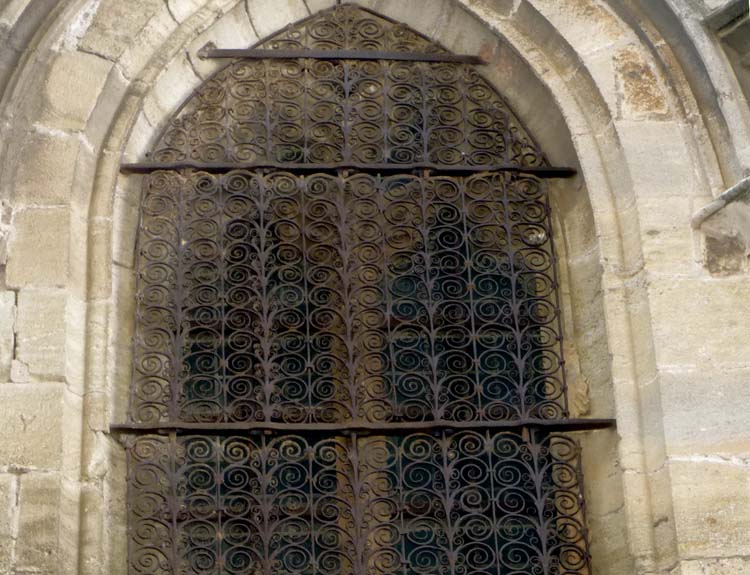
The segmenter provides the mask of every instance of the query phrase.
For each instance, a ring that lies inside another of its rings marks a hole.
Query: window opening
[[[589,561],[578,443],[564,432],[610,426],[610,420],[572,420],[568,413],[549,201],[543,178],[570,175],[571,170],[549,166],[507,106],[471,64],[477,59],[453,55],[407,28],[354,5],[343,5],[311,17],[247,51],[205,51],[205,55],[240,57],[203,85],[173,119],[147,162],[123,168],[146,173],[139,237],[137,322],[129,421],[112,429],[137,435],[128,447],[130,572],[295,575],[585,574]]]
[[[169,296],[183,323],[161,321],[166,302],[142,300],[142,317],[155,320],[141,323],[144,362],[139,363],[132,405],[167,416],[173,401],[180,421],[206,422],[259,421],[290,423],[493,421],[567,416],[547,205],[543,186],[535,178],[484,173],[463,177],[421,175],[381,176],[354,174],[345,177],[317,174],[300,177],[287,172],[235,171],[222,175],[162,172],[152,175],[146,189],[149,206],[144,212],[144,228],[157,230],[144,239],[141,266],[147,292]],[[169,375],[169,393],[162,394],[162,406],[143,394],[151,391],[154,342],[160,335],[167,346],[163,353],[181,367],[170,372],[157,364],[157,375]],[[182,287],[167,295],[160,272],[164,271],[162,224],[171,225],[177,246],[172,258]]]

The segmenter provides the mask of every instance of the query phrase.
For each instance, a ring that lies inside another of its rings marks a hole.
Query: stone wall
[[[720,0],[365,0],[360,3],[413,26],[459,53],[482,53],[490,62],[483,72],[509,101],[554,164],[577,166],[579,177],[553,186],[566,306],[565,324],[578,415],[617,418],[617,431],[590,433],[583,438],[594,566],[597,574],[741,575],[750,571],[750,336],[747,262],[733,249],[734,264],[715,263],[723,241],[748,225],[748,211],[737,201],[693,226],[693,215],[750,172],[750,110],[741,89],[742,75],[707,19],[732,2]],[[326,0],[5,0],[0,12],[0,130],[0,422],[0,574],[106,574],[126,572],[123,450],[108,432],[110,424],[123,420],[127,395],[134,310],[134,246],[141,179],[119,174],[119,162],[140,160],[175,109],[219,64],[197,58],[197,51],[210,40],[220,47],[244,46],[334,1]]]

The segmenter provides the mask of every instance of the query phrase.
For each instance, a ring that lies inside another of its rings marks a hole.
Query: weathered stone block
[[[70,129],[83,129],[95,105],[112,66],[112,62],[98,56],[81,52],[65,52],[60,54],[53,63],[45,85],[44,92],[47,105],[43,114],[43,122],[55,128]]]
[[[395,19],[430,37],[436,33],[441,24],[453,27],[452,23],[444,20],[453,16],[454,12],[463,12],[444,0],[433,0],[426,2],[419,0],[371,0],[362,4],[378,13]],[[495,3],[500,3],[496,0]]]
[[[119,110],[129,86],[120,68],[113,66],[100,94],[96,105],[90,116],[84,135],[93,149],[99,150],[112,127],[114,118],[118,116]],[[87,180],[93,182],[93,176]]]
[[[166,0],[167,4],[172,15],[177,21],[181,23],[191,16],[197,11],[204,6],[206,0]]]
[[[736,201],[726,206],[706,220],[702,225],[700,230],[704,233],[705,265],[711,274],[721,276],[737,274],[750,269],[750,204],[750,198],[746,196],[740,201]]]
[[[750,459],[750,443],[746,434],[738,432],[748,427],[747,407],[750,403],[750,368],[722,371],[699,369],[688,371],[665,371],[660,375],[663,398],[662,404],[664,413],[664,432],[669,455],[681,456],[697,453],[711,453],[729,457],[736,456]]]
[[[64,204],[69,202],[79,148],[79,140],[75,136],[51,131],[47,133],[33,133],[24,141],[21,151],[22,159],[12,187],[15,205],[39,205]]]
[[[736,557],[732,558],[708,558],[697,560],[686,561],[682,562],[680,575],[750,575],[750,557]]]
[[[703,561],[703,575],[750,575],[750,556],[745,557],[720,558],[713,560]]]
[[[5,1],[0,7],[0,25],[7,27],[12,27],[31,2],[31,0],[18,0],[14,1]]]
[[[598,517],[589,516],[588,525],[590,532],[590,548],[592,555],[592,569],[594,573],[605,573],[609,575],[631,575],[636,572],[627,542],[627,532],[625,518],[625,510],[622,506],[606,516]]]
[[[449,49],[457,53],[478,54],[488,47],[495,47],[498,43],[497,37],[485,26],[478,27],[476,18],[459,7],[454,7],[450,12],[449,19],[435,30],[435,39]]]
[[[110,447],[108,459],[110,466],[106,480],[107,506],[106,511],[110,520],[108,526],[111,544],[110,549],[111,565],[127,565],[127,488],[125,479],[127,475],[127,467],[125,459],[125,449],[110,437],[109,441]]]
[[[33,378],[31,376],[29,372],[28,366],[24,363],[18,360],[14,359],[11,364],[11,372],[10,381],[14,383],[26,383],[31,382]]]
[[[0,574],[5,575],[11,573],[12,565],[12,554],[15,543],[15,530],[17,487],[18,476],[14,474],[5,474],[0,474]]]
[[[694,161],[687,147],[682,126],[676,122],[666,121],[618,121],[615,126],[627,158],[634,189],[638,196],[655,196],[661,198],[668,196],[694,196],[699,189],[695,174]]]
[[[110,398],[108,393],[104,391],[95,391],[87,394],[85,398],[84,412],[86,413],[86,423],[89,430],[105,433],[108,431],[108,425],[110,420],[109,413],[109,408]]]
[[[622,508],[624,504],[622,486],[622,471],[618,465],[617,448],[618,437],[615,431],[602,431],[601,433],[591,434],[581,437],[582,451],[582,461],[585,477],[586,498],[593,503],[589,509],[590,513],[602,517],[610,516]]]
[[[330,8],[336,5],[337,1],[335,0],[306,0],[307,5],[311,12],[313,14],[319,11]]]
[[[7,381],[10,379],[11,369],[15,344],[16,297],[15,293],[11,291],[4,291],[0,293],[0,382]]]
[[[190,44],[187,51],[195,70],[205,79],[220,69],[227,65],[227,61],[214,59],[201,59],[198,55],[198,51],[208,43],[212,43],[220,48],[240,48],[249,47],[255,43],[258,39],[252,27],[245,8],[244,2],[240,2],[235,8],[225,14]]]
[[[20,482],[19,519],[18,538],[16,548],[17,564],[16,568],[18,573],[32,570],[37,573],[59,573],[58,549],[59,527],[60,481],[57,473],[31,473],[22,475]]]
[[[577,53],[586,54],[600,51],[605,47],[619,42],[628,37],[628,29],[605,3],[594,0],[569,0],[565,2],[560,2],[556,0],[537,0],[533,2],[520,2],[520,8],[513,17],[525,17],[529,5],[533,5],[552,25],[556,31],[564,37],[566,42],[570,44]]]
[[[69,210],[65,208],[28,208],[15,213],[13,220],[14,231],[9,248],[7,272],[7,285],[18,288],[32,285],[36,287],[52,287],[65,285],[67,280],[69,244]]]
[[[162,0],[130,0],[126,2],[119,0],[103,0],[99,5],[95,16],[80,44],[81,48],[111,60],[116,60],[123,52],[162,4]]]
[[[68,284],[72,294],[80,298],[89,298],[96,299],[109,296],[110,290],[110,284],[112,253],[111,246],[112,228],[110,220],[105,218],[86,219],[86,215],[74,211],[71,220],[71,237],[88,238],[88,243],[84,246],[75,246],[70,256],[70,279]]]
[[[4,200],[0,200],[0,266],[5,266],[7,263],[8,241],[10,233],[10,224],[12,216],[12,210],[8,202]]]
[[[61,435],[60,431],[62,408],[63,384],[54,383],[7,384],[0,386],[0,448],[0,462],[4,465],[49,469],[56,469],[60,466],[61,443]]]
[[[67,295],[62,291],[30,290],[20,290],[18,298],[17,341],[17,359],[27,366],[29,374],[38,380],[63,378],[65,371],[65,324]]]
[[[669,106],[664,89],[655,72],[640,52],[633,47],[628,47],[618,52],[614,59],[618,82],[618,92],[620,96],[620,112],[623,117],[632,118],[665,115],[669,113]]]
[[[97,563],[100,556],[104,533],[102,526],[121,521],[127,525],[127,519],[123,520],[119,514],[113,515],[115,511],[108,505],[109,501],[104,497],[104,491],[98,483],[92,483],[81,487],[80,502],[81,507],[80,522],[75,533],[80,534],[80,538],[74,542],[78,549],[82,562],[79,573],[97,573],[101,568]],[[125,571],[128,564],[127,557],[112,557],[113,553],[108,550],[108,556],[113,566],[117,566],[117,571]]]
[[[113,238],[113,260],[118,264],[130,268],[134,267],[136,238],[138,232],[139,202],[138,185],[134,184],[123,187],[118,186],[115,192],[114,203]],[[137,178],[139,183],[142,178]]]
[[[132,371],[132,339],[134,334],[135,312],[135,297],[136,275],[133,270],[118,266],[114,266],[113,275],[114,301],[118,302],[113,311],[109,332],[110,336],[109,347],[107,354],[111,365],[108,375],[110,386],[110,397],[113,421],[123,421],[126,416],[127,405],[129,400]]]
[[[680,563],[678,574],[680,575],[705,575],[702,562],[698,561],[684,561]]]
[[[571,75],[572,82],[589,74],[597,89],[588,95],[592,102],[586,103],[582,102],[582,107],[601,99],[606,103],[606,109],[602,110],[600,106],[592,106],[586,110],[590,113],[595,109],[599,108],[602,113],[599,119],[603,119],[603,114],[615,114],[620,96],[611,52],[606,50],[588,55],[578,68]]]
[[[68,392],[79,400],[86,391],[84,384],[87,354],[91,353],[91,357],[97,357],[98,347],[102,344],[92,333],[93,342],[87,348],[87,321],[92,322],[91,331],[98,331],[101,325],[101,318],[88,318],[88,312],[103,300],[94,300],[88,304],[81,298],[68,296],[65,303],[64,334],[64,351],[62,355],[64,360],[64,374]],[[69,421],[77,421],[78,408],[71,410],[77,414]],[[71,403],[66,405],[71,408]]]
[[[750,466],[748,462],[717,457],[698,455],[671,460],[669,468],[672,481],[672,488],[679,549],[683,558],[750,556],[750,503]]]
[[[123,154],[123,161],[132,162],[138,162],[145,160],[145,155],[150,149],[154,140],[158,135],[158,130],[151,125],[143,110],[138,116],[134,123]],[[126,177],[130,179],[136,179],[140,180],[137,175],[131,175],[127,176],[120,176],[120,178]]]
[[[684,274],[689,270],[696,268],[693,232],[689,224],[693,208],[691,197],[673,196],[660,198],[653,196],[638,198],[637,203],[640,222],[643,253],[649,274]]]
[[[196,75],[185,53],[173,60],[155,83],[153,90],[144,103],[144,107],[149,99],[153,99],[159,111],[159,116],[150,118],[154,125],[164,122],[178,107],[182,102],[188,98],[201,83],[201,79]]]
[[[165,2],[162,5],[140,32],[136,34],[117,62],[126,78],[134,79],[154,55],[159,53],[159,49],[172,32],[177,28],[177,23],[169,12]]]
[[[698,2],[703,4],[706,9],[713,10],[720,10],[724,8],[728,7],[733,4],[737,4],[736,0],[698,0]]]
[[[302,0],[246,0],[247,4],[247,9],[256,31],[261,38],[279,30],[287,25],[308,16],[307,8]]]
[[[747,282],[743,277],[729,278],[718,281],[707,278],[665,278],[651,278],[649,289],[649,301],[658,366],[669,370],[721,368],[743,368],[747,366],[747,343],[750,339],[750,324],[747,320]]]
[[[727,233],[720,237],[713,235],[707,235],[705,238],[705,263],[708,270],[715,275],[728,275],[742,272],[747,268],[748,260],[748,246],[745,240],[739,234],[731,233]]]

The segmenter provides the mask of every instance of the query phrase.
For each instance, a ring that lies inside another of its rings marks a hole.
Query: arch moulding
[[[731,542],[713,542],[716,551],[694,551],[693,522],[681,487],[692,472],[684,463],[692,455],[662,398],[672,397],[674,373],[695,373],[695,366],[667,343],[678,328],[668,321],[676,281],[711,282],[700,262],[700,235],[690,227],[690,215],[724,190],[747,166],[747,121],[732,103],[711,100],[712,114],[704,114],[706,96],[695,96],[690,79],[704,68],[703,61],[678,61],[659,31],[665,24],[633,3],[597,0],[435,0],[367,0],[358,3],[408,25],[457,53],[480,53],[488,62],[482,72],[503,96],[553,164],[576,166],[579,176],[552,186],[559,246],[561,250],[565,324],[575,409],[579,415],[617,418],[617,431],[601,431],[583,438],[594,571],[600,574],[703,572],[689,570],[706,558],[740,555]],[[133,267],[141,177],[119,173],[120,162],[140,162],[181,103],[221,64],[199,58],[198,51],[209,41],[220,47],[244,47],[334,2],[326,0],[137,0],[138,8],[123,9],[121,0],[64,1],[48,14],[12,74],[2,99],[2,198],[11,214],[6,283],[17,307],[16,350],[11,382],[44,387],[43,397],[57,405],[61,455],[29,471],[53,479],[59,505],[44,543],[50,552],[28,561],[44,562],[51,555],[60,573],[125,573],[125,546],[124,462],[120,445],[109,433],[109,425],[124,420],[131,358],[135,291]],[[35,353],[23,323],[47,324],[49,347],[42,355]],[[701,55],[709,50],[682,28],[668,30]],[[10,8],[0,15],[13,25],[27,12]],[[721,293],[737,291],[741,278],[725,278]],[[709,369],[719,375],[724,367],[714,353]]]

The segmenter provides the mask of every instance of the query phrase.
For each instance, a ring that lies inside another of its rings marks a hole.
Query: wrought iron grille
[[[299,435],[265,436],[190,436],[141,438],[130,451],[130,481],[133,490],[131,528],[135,550],[130,556],[131,570],[137,573],[258,573],[280,575],[305,574],[481,574],[583,573],[588,564],[577,444],[567,437],[556,435],[526,438],[514,432],[462,432],[397,436],[313,438]]]
[[[129,566],[131,574],[344,575],[451,575],[588,574],[589,564],[578,443],[560,431],[601,428],[608,420],[569,420],[549,201],[543,179],[568,170],[549,167],[504,102],[463,56],[453,56],[410,29],[356,6],[344,5],[314,16],[247,51],[198,90],[169,125],[146,165],[138,243],[138,301],[129,422],[113,428],[128,435]],[[303,50],[305,57],[265,57],[262,49]]]
[[[531,418],[558,418],[567,414],[547,201],[543,186],[534,177],[485,172],[467,177],[420,175],[379,176],[370,174],[297,176],[285,171],[234,171],[225,174],[157,172],[148,177],[142,218],[141,287],[132,406],[135,421],[239,421],[297,423],[490,421]]]
[[[474,66],[458,63],[411,61],[299,58],[293,59],[237,60],[206,82],[186,104],[158,142],[151,158],[157,162],[281,162],[333,164],[344,162],[363,164],[407,164],[427,162],[444,165],[487,165],[507,163],[522,166],[540,166],[544,159],[501,97],[479,74]],[[331,12],[323,12],[261,44],[271,49],[300,48],[323,51],[346,49],[363,51],[385,50],[431,54],[446,51],[405,27],[355,6],[342,6]]]
[[[531,142],[516,125],[506,105],[472,66],[464,64],[427,62],[295,59],[291,60],[242,60],[230,66],[206,83],[168,130],[152,156],[156,162],[198,161],[207,162],[287,162],[333,164],[343,162],[366,164],[406,164],[426,162],[447,165],[489,165],[507,163],[522,166],[539,166],[542,159]]]

